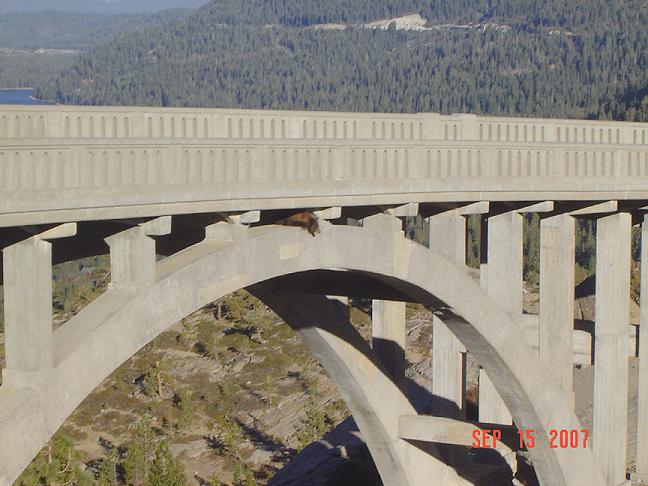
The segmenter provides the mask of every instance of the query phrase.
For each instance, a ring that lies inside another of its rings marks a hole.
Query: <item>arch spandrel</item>
[[[467,273],[425,248],[398,235],[387,235],[361,228],[326,225],[316,239],[296,228],[261,227],[225,244],[206,241],[159,262],[158,282],[140,291],[109,291],[88,306],[55,333],[55,368],[48,373],[41,387],[14,393],[0,389],[0,411],[24,406],[23,413],[11,420],[0,420],[0,437],[15,437],[16,444],[0,443],[0,482],[13,480],[66,418],[93,389],[123,362],[167,328],[207,303],[236,290],[284,275],[318,269],[334,269],[365,272],[386,280],[423,303],[438,309],[447,324],[486,370],[512,413],[519,428],[536,428],[538,440],[530,452],[541,483],[553,486],[603,485],[602,477],[589,449],[552,450],[544,439],[548,428],[581,428],[567,397],[555,386],[511,319],[475,284]]]

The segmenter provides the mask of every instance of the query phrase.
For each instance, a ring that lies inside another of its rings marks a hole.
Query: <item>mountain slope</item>
[[[188,14],[192,11],[177,9],[156,14],[120,15],[109,15],[87,14],[52,11],[44,11],[33,13],[16,13],[0,15],[0,48],[35,49],[39,48],[85,50],[100,42],[106,42],[121,33],[139,29],[166,21],[177,20]]]
[[[205,0],[139,0],[135,2],[127,0],[58,0],[54,1],[50,0],[3,0],[0,4],[0,14],[11,13],[37,12],[45,10],[53,10],[69,12],[111,14],[154,12],[166,9],[181,8],[195,8],[205,3]]]
[[[410,112],[417,111],[463,112],[541,116],[610,117],[618,111],[615,104],[629,86],[642,86],[646,81],[648,35],[643,27],[648,21],[642,0],[614,2],[576,2],[564,6],[564,2],[498,1],[465,0],[457,2],[377,1],[286,2],[281,0],[235,2],[215,0],[184,19],[121,36],[88,52],[70,69],[39,89],[38,96],[66,103],[183,106],[203,106]],[[416,12],[428,20],[429,30],[413,32],[369,29],[364,24],[387,15],[397,16]],[[315,24],[345,23],[344,31],[313,28]]]

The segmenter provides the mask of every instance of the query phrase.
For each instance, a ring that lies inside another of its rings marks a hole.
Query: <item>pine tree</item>
[[[311,387],[305,409],[305,415],[301,418],[295,434],[299,445],[300,450],[312,442],[322,437],[329,430],[329,418],[318,404],[312,387]]]
[[[117,450],[115,447],[111,447],[107,457],[102,463],[99,471],[98,482],[99,486],[118,486],[118,472],[117,470],[119,462],[119,455]]]
[[[148,478],[148,486],[186,486],[186,479],[182,465],[170,452],[167,442],[163,439],[157,445],[154,459],[151,466]]]
[[[133,486],[143,486],[147,484],[147,480],[149,473],[149,467],[155,453],[156,447],[154,433],[149,418],[144,418],[136,425],[135,438],[128,448],[123,463],[126,482]]]

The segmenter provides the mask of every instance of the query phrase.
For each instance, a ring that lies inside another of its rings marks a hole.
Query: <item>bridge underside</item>
[[[395,115],[223,110],[162,110],[145,108],[8,107],[0,110],[0,279],[3,283],[6,363],[0,394],[0,485],[10,484],[81,401],[117,367],[171,325],[205,305],[242,287],[251,290],[293,327],[322,362],[353,413],[386,485],[470,484],[470,479],[454,468],[439,443],[465,447],[475,425],[466,422],[462,363],[468,352],[479,362],[479,423],[536,431],[535,447],[528,450],[542,486],[618,486],[627,482],[628,356],[640,355],[636,469],[632,479],[648,481],[648,332],[642,332],[631,347],[628,336],[632,226],[641,224],[641,328],[648,326],[648,125],[632,123],[502,118],[431,114]],[[420,302],[433,310],[433,416],[419,416],[399,387],[404,371],[405,322],[403,302]],[[52,264],[110,253],[111,281],[108,291],[55,331],[52,325]],[[575,231],[577,218],[596,219],[596,311],[595,338],[574,327]],[[574,412],[572,371],[577,356],[595,368],[593,436],[587,448],[550,448],[550,430],[582,430]],[[539,315],[523,313],[523,264],[524,214],[540,213]],[[372,346],[361,340],[350,324],[345,306],[326,295],[372,298]],[[466,267],[467,217],[480,221],[480,266],[478,275]],[[323,231],[314,238],[304,231],[273,224],[301,211],[317,214]],[[403,237],[403,219],[419,215],[426,223],[429,249]],[[508,461],[512,451],[501,449]]]
[[[437,317],[479,361],[519,428],[536,430],[536,447],[529,450],[542,485],[607,484],[591,449],[550,449],[548,435],[550,428],[581,430],[572,408],[571,395],[559,386],[551,369],[525,341],[523,329],[474,280],[468,270],[403,237],[398,218],[385,213],[364,218],[363,228],[322,222],[322,232],[314,238],[301,229],[276,226],[247,227],[231,222],[220,222],[206,227],[203,240],[156,262],[154,235],[170,231],[167,220],[154,220],[118,233],[106,239],[111,250],[112,278],[111,288],[51,335],[51,341],[33,342],[19,355],[10,349],[12,332],[8,329],[7,365],[0,390],[0,432],[7,440],[0,445],[0,470],[4,481],[9,484],[81,401],[119,365],[172,324],[201,307],[239,288],[249,288],[297,330],[323,363],[353,413],[386,485],[427,485],[431,477],[439,478],[438,484],[468,484],[453,468],[446,465],[432,438],[429,446],[420,448],[420,440],[408,440],[402,424],[417,414],[399,388],[388,358],[366,344],[351,327],[344,306],[324,295],[354,295],[386,300],[420,302],[434,310]],[[70,228],[59,227],[11,246],[5,253],[5,287],[21,284],[12,269],[18,259],[48,242],[44,238],[70,235]],[[38,346],[50,346],[51,362],[34,364],[26,358],[38,351]],[[399,323],[389,322],[394,334]],[[21,332],[28,331],[23,318]],[[37,316],[28,315],[39,326]]]

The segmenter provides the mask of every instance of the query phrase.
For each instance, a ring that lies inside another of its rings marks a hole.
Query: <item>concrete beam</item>
[[[631,235],[631,215],[627,213],[618,213],[598,219],[597,224],[596,302],[593,433],[594,451],[609,486],[615,486],[623,483],[626,479],[627,396],[628,392],[628,367],[627,326],[630,319],[628,302],[630,293]]]
[[[410,217],[417,216],[419,212],[419,203],[407,203],[409,204],[402,205],[394,208],[388,209],[385,212],[388,214],[398,217]]]
[[[402,439],[447,444],[468,447],[472,447],[475,440],[473,435],[475,431],[489,430],[484,425],[443,417],[424,415],[402,415],[399,420],[399,435]],[[500,427],[503,441],[511,445],[519,442],[518,435],[513,427]],[[509,447],[502,447],[502,441],[496,449],[506,452],[511,452]]]
[[[444,417],[417,415],[406,415],[400,417],[399,424],[399,435],[402,439],[440,443],[471,447],[473,442],[472,432],[479,427],[471,423]]]
[[[618,201],[608,201],[590,206],[577,210],[568,213],[572,216],[586,216],[602,214],[613,213],[618,210]]]
[[[641,280],[641,307],[639,337],[639,373],[638,396],[637,442],[636,469],[636,480],[642,480],[648,484],[648,215],[645,215],[642,227]]]
[[[251,224],[259,222],[261,218],[261,211],[257,210],[249,211],[239,214],[234,215],[230,215],[226,217],[227,221],[234,224]]]
[[[37,382],[26,377],[53,367],[52,286],[52,246],[48,240],[76,235],[76,224],[70,223],[53,228],[7,247],[3,251],[4,285],[4,312],[6,368],[3,372],[3,384],[16,387],[39,386]]]
[[[226,241],[235,241],[245,237],[249,233],[249,228],[241,224],[231,223],[222,221],[205,227],[205,240]]]
[[[575,271],[575,219],[568,215],[560,215],[540,220],[540,301],[539,324],[539,358],[553,371],[560,386],[568,393],[572,394],[573,370],[573,338]]]
[[[362,222],[363,228],[371,230],[389,233],[398,233],[402,231],[402,221],[395,216],[390,214],[380,213],[363,218]]]
[[[490,203],[487,201],[481,201],[474,203],[452,210],[457,213],[465,216],[475,214],[488,214],[490,207]]]
[[[544,201],[532,205],[523,207],[516,211],[523,214],[526,213],[543,213],[550,212],[554,211],[554,201]]]
[[[171,232],[172,216],[164,216],[162,217],[156,218],[141,224],[137,226],[139,226],[144,234],[150,236],[161,236],[170,234]]]
[[[325,220],[336,220],[342,218],[342,207],[338,206],[331,207],[313,212],[319,218]]]

